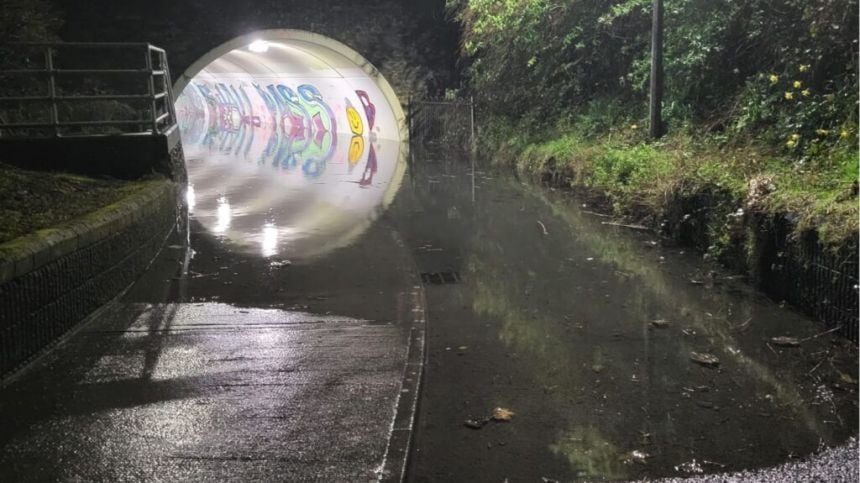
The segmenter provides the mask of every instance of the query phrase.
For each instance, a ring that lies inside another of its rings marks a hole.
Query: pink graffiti
[[[374,104],[371,101],[368,94],[362,90],[355,90],[356,93],[364,109],[369,126],[369,129],[372,130],[374,126],[375,122],[376,109]]]

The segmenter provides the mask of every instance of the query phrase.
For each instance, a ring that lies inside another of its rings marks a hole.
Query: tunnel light
[[[249,45],[248,48],[251,52],[260,53],[264,53],[268,51],[269,47],[269,43],[263,40],[256,40]]]

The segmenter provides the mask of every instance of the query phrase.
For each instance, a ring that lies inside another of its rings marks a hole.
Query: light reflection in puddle
[[[230,205],[226,197],[221,196],[217,201],[218,205],[217,210],[217,220],[215,224],[212,228],[212,231],[220,234],[225,232],[229,229],[232,216]]]
[[[262,255],[267,258],[278,254],[278,230],[276,226],[270,222],[263,226],[262,235],[262,239],[261,243],[262,249]]]

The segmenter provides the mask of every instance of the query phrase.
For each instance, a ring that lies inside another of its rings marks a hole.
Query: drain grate
[[[427,272],[421,273],[421,278],[424,284],[433,284],[437,285],[448,284],[455,284],[461,282],[460,274],[455,271],[444,271],[440,272]]]

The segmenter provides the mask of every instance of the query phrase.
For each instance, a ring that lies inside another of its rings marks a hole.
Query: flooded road
[[[697,475],[766,467],[805,457],[857,435],[857,351],[851,344],[823,332],[820,325],[753,292],[739,280],[644,232],[618,227],[569,196],[518,181],[508,174],[475,171],[455,156],[419,155],[407,164],[402,144],[369,138],[359,153],[319,136],[301,152],[282,143],[299,139],[228,134],[187,146],[189,229],[174,234],[157,260],[133,287],[4,387],[0,399],[5,429],[0,435],[0,480],[249,480],[398,481],[409,453],[407,481],[524,481],[619,480]]]
[[[396,225],[411,247],[421,273],[457,273],[447,280],[424,278],[429,317],[427,360],[410,481],[563,481],[581,478],[619,480],[691,475],[764,467],[803,457],[824,447],[839,444],[857,433],[857,352],[849,343],[821,333],[820,325],[755,293],[734,277],[704,266],[698,256],[667,246],[650,234],[611,225],[566,194],[547,191],[500,174],[478,173],[474,186],[467,166],[431,158],[414,164],[406,187],[391,210]],[[510,422],[483,422],[498,406],[516,413]],[[770,340],[784,335],[806,340],[798,347],[781,347]]]

